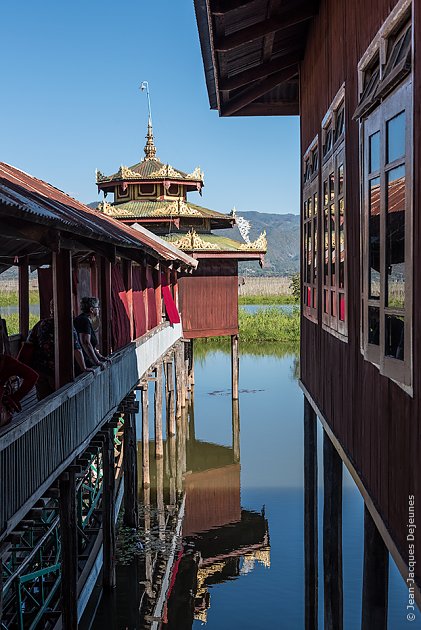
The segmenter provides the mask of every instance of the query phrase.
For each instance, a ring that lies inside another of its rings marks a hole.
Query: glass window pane
[[[404,360],[404,316],[387,315],[385,317],[385,356],[391,357],[400,360]]]
[[[335,227],[336,223],[335,210],[335,204],[330,204],[330,218],[331,240],[330,246],[331,248],[331,285],[334,286],[335,284],[335,277],[336,269],[335,271],[336,259],[336,239],[335,232],[336,228]]]
[[[380,325],[379,312],[379,308],[370,306],[368,308],[368,343],[379,346],[379,333]]]
[[[314,215],[317,215],[318,209],[318,195],[316,192],[314,195],[314,204],[313,206],[314,210]]]
[[[380,130],[369,137],[369,174],[379,170],[380,166]]]
[[[380,178],[374,178],[369,183],[369,272],[369,298],[379,299],[380,295]]]
[[[308,200],[307,206],[308,208],[308,217],[311,217],[312,213],[312,200],[311,196]]]
[[[329,291],[325,289],[324,292],[324,296],[323,307],[324,313],[328,314],[329,312]]]
[[[343,164],[340,164],[338,168],[338,195],[339,195],[343,194],[344,176],[344,168]]]
[[[331,315],[334,317],[338,316],[337,315],[337,308],[336,297],[336,293],[335,291],[331,291]]]
[[[313,274],[313,282],[315,282],[317,277],[317,220],[315,217],[313,220],[314,247],[314,253]]]
[[[323,202],[325,206],[329,203],[328,188],[328,183],[326,179],[323,183]]]
[[[324,284],[327,286],[329,277],[329,211],[327,207],[324,212],[324,273]]]
[[[329,193],[331,201],[333,199],[334,199],[335,194],[334,187],[334,173],[331,173],[329,176]]]
[[[404,308],[405,304],[405,167],[401,166],[392,170],[387,173],[387,203],[386,226],[386,306],[394,308]]]
[[[342,198],[339,202],[339,227],[340,249],[339,272],[339,287],[344,288],[345,262],[346,255],[345,246],[345,234],[344,229],[345,225],[344,208],[344,199]]]
[[[387,163],[390,163],[404,156],[405,154],[405,112],[402,112],[387,122]]]

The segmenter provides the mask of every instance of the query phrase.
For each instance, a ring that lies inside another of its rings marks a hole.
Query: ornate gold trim
[[[266,231],[265,229],[255,241],[247,243],[243,243],[239,245],[239,249],[244,250],[256,250],[267,251],[267,242]]]
[[[188,204],[183,200],[177,200],[170,203],[168,206],[154,210],[151,214],[154,216],[201,216],[201,213],[195,209],[188,206]]]
[[[172,241],[171,244],[180,249],[189,251],[196,250],[213,250],[218,249],[218,245],[216,244],[205,241],[198,235],[194,229],[191,229],[187,234],[180,238],[175,241]]]
[[[186,179],[198,180],[199,181],[204,182],[204,174],[200,167],[196,167],[192,173],[186,175]]]

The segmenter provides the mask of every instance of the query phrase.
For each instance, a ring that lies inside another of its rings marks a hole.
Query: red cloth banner
[[[173,298],[171,294],[170,286],[162,286],[162,294],[168,318],[171,324],[180,323],[180,316]]]
[[[145,269],[135,265],[132,272],[133,292],[133,310],[134,322],[135,338],[138,338],[145,334],[147,330],[146,314],[144,298],[144,292],[146,280],[141,278],[145,275]]]
[[[112,266],[111,289],[112,315],[111,322],[112,344],[114,350],[121,348],[130,343],[130,323],[127,296],[121,271],[117,266]]]

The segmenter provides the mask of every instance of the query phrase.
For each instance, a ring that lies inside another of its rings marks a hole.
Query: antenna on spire
[[[150,100],[149,85],[148,81],[143,81],[140,86],[141,92],[146,90],[148,106],[148,126],[146,139],[148,139],[144,148],[145,155],[145,159],[156,159],[156,148],[154,144],[153,135],[152,125],[151,106]]]

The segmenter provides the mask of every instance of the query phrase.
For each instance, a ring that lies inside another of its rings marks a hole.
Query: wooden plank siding
[[[236,260],[210,260],[201,258],[198,268],[191,274],[179,274],[179,297],[180,311],[183,323],[184,337],[188,339],[224,335],[233,335],[238,333],[238,264]]]
[[[116,410],[121,401],[133,388],[152,365],[163,358],[168,351],[182,336],[181,324],[171,326],[165,322],[124,348],[111,356],[111,365],[103,371],[99,371],[81,377],[38,404],[28,413],[17,416],[13,424],[0,430],[0,520],[0,540],[19,522],[26,512],[60,473],[69,465]]]
[[[404,559],[408,558],[408,544],[406,540],[408,517],[408,495],[415,494],[415,505],[421,506],[421,490],[418,459],[421,442],[420,368],[421,336],[418,331],[419,317],[417,306],[421,304],[420,248],[415,245],[421,242],[421,223],[418,209],[421,195],[418,171],[421,158],[421,94],[421,57],[416,53],[421,44],[421,8],[419,2],[413,2],[415,43],[414,68],[414,185],[413,330],[413,398],[392,381],[381,375],[375,366],[364,360],[360,350],[361,273],[360,264],[360,226],[359,124],[351,119],[357,105],[358,91],[357,64],[395,4],[395,0],[354,0],[350,2],[324,0],[309,32],[305,58],[301,67],[301,144],[302,154],[321,128],[321,122],[341,85],[345,82],[346,219],[347,223],[348,305],[348,341],[344,342],[321,328],[321,287],[319,278],[318,325],[302,317],[301,340],[301,379],[349,457]],[[417,581],[421,584],[421,530],[417,530],[415,543]],[[322,268],[322,255],[319,246],[318,269]]]

